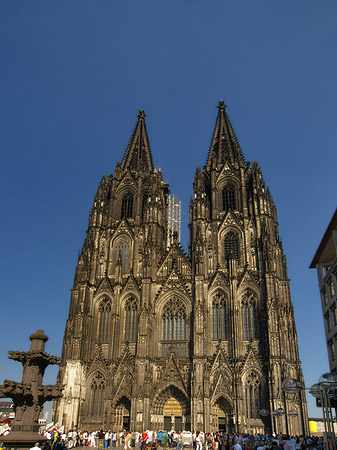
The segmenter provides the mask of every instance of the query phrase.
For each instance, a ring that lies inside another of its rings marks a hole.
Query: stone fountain
[[[43,330],[38,330],[30,336],[31,344],[29,352],[9,351],[9,358],[22,363],[23,367],[22,383],[6,380],[0,387],[0,397],[4,398],[12,398],[15,409],[15,417],[9,434],[1,438],[5,447],[25,449],[33,447],[36,442],[42,443],[47,439],[38,433],[39,427],[38,418],[45,402],[62,396],[63,385],[58,384],[42,386],[42,382],[45,370],[48,365],[56,364],[60,364],[60,358],[50,355],[44,351],[45,347],[45,343],[48,339]]]

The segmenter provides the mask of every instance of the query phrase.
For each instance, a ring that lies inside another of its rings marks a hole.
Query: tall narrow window
[[[111,313],[111,303],[109,299],[105,298],[100,302],[98,310],[98,339],[99,343],[108,343],[110,335]]]
[[[260,408],[261,400],[261,390],[260,381],[258,375],[254,372],[250,372],[246,378],[245,389],[246,410],[246,414],[248,419],[259,419]]]
[[[105,387],[105,381],[103,376],[99,371],[94,377],[91,384],[90,391],[89,411],[89,415],[93,417],[97,417],[102,416],[103,412],[104,391]]]
[[[213,340],[220,340],[227,339],[227,329],[226,306],[226,298],[222,292],[217,292],[214,297],[212,303],[212,308],[213,330]]]
[[[254,339],[258,338],[257,318],[256,309],[256,304],[254,296],[248,292],[244,297],[242,301],[241,311],[242,321],[242,336],[243,340],[247,340]]]
[[[121,216],[122,220],[124,218],[132,218],[133,216],[133,196],[131,193],[127,193],[123,198],[122,201]]]
[[[330,354],[331,361],[334,361],[336,356],[335,349],[335,345],[333,341],[331,339],[328,343],[329,350]]]
[[[230,209],[231,210],[235,210],[236,208],[235,195],[235,188],[233,184],[229,184],[224,187],[224,188],[222,192],[223,210],[226,211]]]
[[[146,217],[147,207],[149,197],[148,192],[146,192],[143,194],[142,203],[142,219],[144,223],[146,221]]]
[[[129,248],[129,240],[127,237],[123,237],[118,240],[118,242],[116,246],[116,264],[120,259],[122,267],[122,273],[127,273],[128,271]]]
[[[183,302],[179,297],[173,296],[168,300],[163,309],[162,319],[163,331],[163,340],[186,340],[186,309]]]
[[[234,231],[230,231],[225,235],[224,242],[224,255],[226,263],[230,258],[231,258],[235,260],[239,263],[240,259],[239,256],[239,239],[238,234]]]
[[[138,318],[138,304],[136,298],[131,296],[126,300],[125,307],[125,342],[135,343],[137,340]]]

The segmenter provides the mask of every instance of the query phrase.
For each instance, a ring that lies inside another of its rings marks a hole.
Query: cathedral
[[[189,212],[189,245],[187,254],[181,249],[177,231],[168,244],[168,210],[169,186],[163,179],[162,172],[154,168],[143,110],[139,111],[138,120],[122,161],[117,163],[114,173],[101,179],[90,214],[86,237],[78,258],[64,338],[58,381],[65,385],[63,397],[54,402],[53,413],[54,421],[66,427],[91,430],[101,427],[117,431],[124,430],[162,429],[243,432],[280,432],[293,435],[308,433],[307,408],[304,391],[296,393],[283,392],[282,382],[290,377],[303,382],[286,261],[278,231],[277,211],[258,164],[246,162],[230,121],[224,102],[219,102],[216,123],[206,164],[196,169]],[[274,414],[281,407],[283,414]],[[260,415],[262,409],[270,414]]]

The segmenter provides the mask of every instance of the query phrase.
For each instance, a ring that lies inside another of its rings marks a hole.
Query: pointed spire
[[[226,111],[227,104],[225,105],[224,101],[219,101],[218,107],[218,114],[207,162],[209,168],[214,158],[218,165],[221,165],[227,162],[241,166],[245,166],[245,161],[238,142]]]
[[[132,136],[124,156],[122,163],[122,171],[129,170],[135,173],[138,169],[144,172],[144,173],[148,173],[153,170],[153,165],[149,142],[146,129],[145,119],[146,115],[144,110],[140,110],[138,116],[138,120]]]

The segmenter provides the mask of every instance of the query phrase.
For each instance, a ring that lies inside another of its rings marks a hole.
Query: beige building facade
[[[125,429],[140,430],[147,429],[262,432],[280,431],[291,434],[305,434],[308,429],[306,402],[303,391],[295,396],[282,391],[282,381],[288,377],[303,381],[285,257],[279,235],[276,209],[258,164],[245,161],[227,114],[225,104],[220,101],[213,138],[204,170],[196,169],[189,218],[190,237],[188,255],[184,253],[176,238],[167,250],[167,211],[169,187],[163,180],[162,173],[154,168],[146,129],[144,112],[140,111],[137,123],[122,162],[117,164],[114,174],[103,178],[98,188],[90,215],[86,238],[78,260],[65,332],[59,381],[65,384],[64,397],[54,403],[54,420],[70,428],[92,429],[102,427],[116,430]],[[274,411],[279,408],[298,415],[260,417],[260,409]]]
[[[334,214],[318,248],[311,264],[309,268],[316,268],[317,270],[321,300],[325,328],[330,370],[337,375],[337,357],[336,353],[337,343],[337,208]]]

